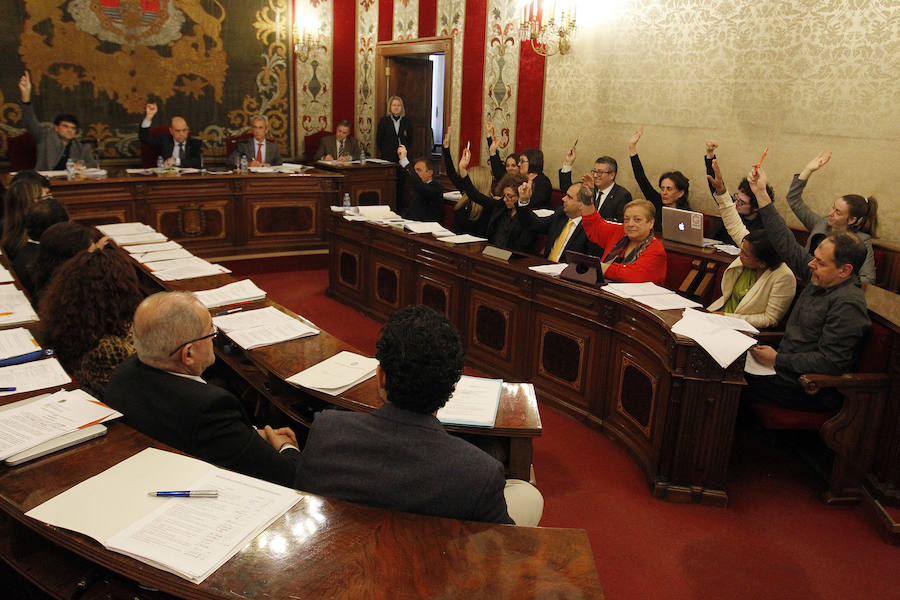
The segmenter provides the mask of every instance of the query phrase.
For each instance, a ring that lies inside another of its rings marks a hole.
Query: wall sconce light
[[[298,15],[292,33],[295,54],[299,61],[304,63],[311,59],[316,59],[320,47],[324,45],[324,35],[321,25],[315,17],[311,15]]]
[[[551,56],[557,54],[565,55],[571,50],[571,39],[574,35],[576,26],[576,10],[573,1],[558,0],[552,0],[550,9],[546,10],[548,2],[544,0],[523,0],[522,5],[522,18],[519,37],[522,42],[531,41],[532,49],[538,54],[544,56]]]

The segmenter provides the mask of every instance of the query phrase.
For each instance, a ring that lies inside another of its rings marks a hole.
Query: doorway
[[[452,77],[452,38],[446,37],[384,42],[377,43],[375,60],[376,86],[375,106],[377,111],[376,120],[385,115],[387,99],[394,95],[401,96],[412,129],[410,146],[408,152],[410,158],[433,155],[434,146],[442,141],[443,133],[449,125]],[[380,157],[395,161],[397,157]]]

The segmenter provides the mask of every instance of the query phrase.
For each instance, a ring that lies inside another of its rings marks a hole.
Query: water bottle
[[[345,211],[346,212],[350,210],[351,208],[351,201],[350,194],[345,192],[343,195],[343,207]]]
[[[362,148],[360,152],[360,163],[364,165],[366,164],[366,152],[364,148]]]
[[[68,158],[65,165],[65,168],[68,180],[75,180],[75,163],[72,158]]]
[[[241,155],[240,162],[240,173],[245,174],[248,172],[248,161],[246,155]]]
[[[164,160],[160,155],[159,157],[158,155],[156,165],[158,175],[160,173],[161,173],[164,168]]]

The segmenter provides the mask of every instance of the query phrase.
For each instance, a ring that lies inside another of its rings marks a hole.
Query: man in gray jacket
[[[32,90],[33,88],[30,74],[27,70],[19,81],[23,120],[26,129],[36,142],[37,154],[35,170],[41,171],[65,169],[67,160],[71,158],[76,163],[80,162],[86,167],[97,167],[98,163],[89,144],[84,144],[75,139],[78,129],[78,122],[75,116],[68,114],[57,115],[52,128],[44,127],[37,118],[31,103]]]
[[[851,232],[832,233],[819,244],[812,256],[798,243],[766,193],[766,177],[762,168],[757,168],[747,177],[759,204],[759,211],[767,236],[782,259],[806,285],[796,302],[786,324],[784,336],[778,349],[763,345],[749,349],[754,359],[765,366],[774,367],[775,375],[762,376],[747,374],[748,387],[744,395],[750,402],[759,401],[773,403],[796,410],[822,412],[836,409],[842,400],[836,390],[823,390],[813,396],[805,394],[797,378],[806,373],[843,374],[853,369],[859,356],[864,336],[871,324],[864,295],[859,285],[858,273],[866,257],[866,248],[857,236]]]

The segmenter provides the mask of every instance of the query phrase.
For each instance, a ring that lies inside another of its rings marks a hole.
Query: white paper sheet
[[[435,222],[404,221],[404,227],[413,233],[421,234],[424,233],[429,233],[447,235],[453,235],[453,232],[445,228],[440,223]]]
[[[551,216],[556,212],[550,209],[534,209],[533,212],[536,216],[541,217],[547,217]]]
[[[0,331],[0,360],[2,360],[27,354],[42,349],[36,341],[29,330],[22,328],[15,328]]]
[[[271,306],[260,309],[245,311],[213,318],[213,323],[231,339],[241,347],[246,350],[318,334],[319,330],[310,325],[308,321],[296,319]]]
[[[147,448],[94,477],[88,479],[25,514],[38,520],[85,534],[111,549],[199,584],[302,498],[298,491],[220,469],[193,458],[151,448]],[[197,489],[199,485],[219,490],[219,498],[166,498],[148,497],[148,492],[160,490]]]
[[[0,283],[13,283],[14,279],[13,275],[2,265],[0,265]]]
[[[702,307],[700,303],[690,300],[673,292],[668,294],[656,294],[632,297],[632,299],[638,302],[656,310],[667,310]]]
[[[156,232],[153,228],[141,222],[129,222],[125,223],[113,223],[100,225],[96,226],[97,229],[106,235],[127,235],[144,233],[149,232]]]
[[[140,263],[150,263],[170,260],[182,258],[188,258],[193,256],[189,251],[183,248],[172,249],[152,252],[134,256]]]
[[[266,296],[266,292],[258,287],[249,279],[245,279],[225,285],[218,288],[193,292],[194,294],[207,308],[214,308],[227,305],[245,303],[264,299]]]
[[[458,190],[450,191],[444,192],[443,197],[445,200],[453,201],[454,202],[460,200],[462,197],[462,192]]]
[[[477,237],[472,235],[466,234],[459,234],[461,235],[456,235],[441,237],[440,240],[454,244],[461,244],[487,241],[487,238]]]
[[[0,396],[4,396],[54,387],[64,385],[72,380],[55,358],[49,358],[22,364],[0,367],[0,387],[13,387],[16,391],[0,392]]]
[[[730,255],[737,256],[740,252],[740,248],[733,245],[727,244],[717,244],[713,246],[718,250],[726,253]]]
[[[374,375],[378,363],[377,359],[367,357],[347,351],[343,351],[286,379],[287,382],[297,386],[317,390],[332,395],[338,395]]]
[[[36,446],[46,441],[76,430],[90,424],[117,417],[122,417],[121,413],[99,403],[83,390],[76,390],[72,392],[61,391],[27,404],[0,411],[0,460]]]
[[[561,273],[568,265],[565,263],[552,263],[554,264],[542,265],[538,265],[529,267],[529,269],[537,272],[553,276],[558,278]]]
[[[207,263],[206,265],[194,264],[181,267],[168,269],[164,271],[155,272],[154,275],[162,281],[173,281],[228,273],[231,271],[220,265]]]
[[[0,325],[15,325],[39,321],[38,317],[31,304],[23,292],[12,285],[0,285]]]
[[[774,368],[762,364],[757,361],[751,352],[747,352],[744,370],[746,373],[763,376],[773,375],[777,374]]]
[[[603,290],[623,298],[633,298],[637,296],[643,296],[661,294],[671,294],[672,291],[652,283],[647,282],[645,283],[609,283],[603,287]]]
[[[445,406],[438,410],[437,417],[442,423],[489,427],[493,427],[495,422],[503,383],[502,379],[489,379],[462,375],[453,393]]]
[[[183,247],[178,243],[170,240],[165,242],[144,244],[125,246],[124,248],[129,254],[136,255],[142,255],[148,253],[179,249]]]
[[[107,234],[121,246],[128,245],[133,245],[149,243],[155,243],[167,241],[166,235],[153,231],[133,234]]]
[[[704,313],[690,309],[686,309],[681,320],[672,326],[672,332],[691,338],[707,351],[710,355],[722,368],[726,368],[751,347],[757,344],[755,339],[728,327],[729,320],[716,319],[721,316]]]

